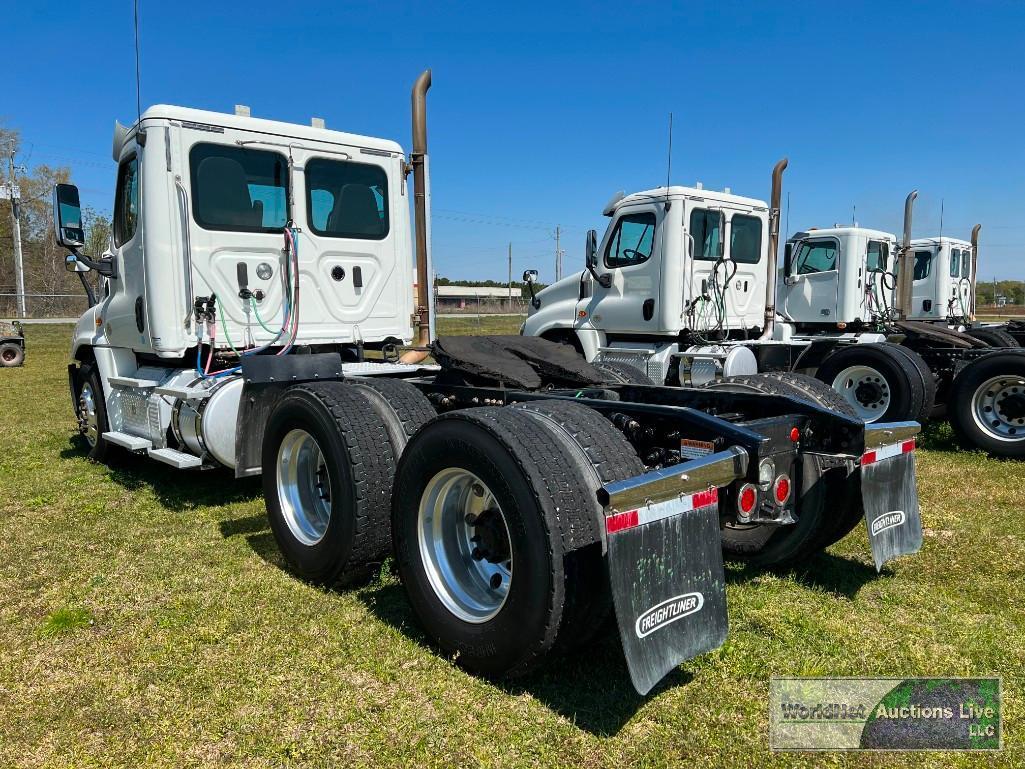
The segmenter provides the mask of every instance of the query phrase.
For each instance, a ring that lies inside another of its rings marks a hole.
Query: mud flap
[[[743,474],[748,457],[741,449],[733,449],[672,468],[678,488],[685,488],[672,497],[658,502],[653,487],[667,479],[650,481],[645,495],[643,484],[631,492],[620,488],[632,481],[607,487],[613,502],[606,517],[609,574],[618,627],[632,683],[640,694],[646,694],[668,673],[685,660],[718,648],[725,640],[728,629],[724,572],[718,513],[718,488]],[[622,503],[643,500],[636,508]],[[695,484],[702,485],[704,490],[693,492]],[[654,472],[635,481],[659,475]]]
[[[861,460],[861,492],[867,530],[873,557],[878,572],[886,562],[899,556],[919,552],[923,541],[923,536],[917,491],[915,461],[914,438],[896,443],[878,446],[865,452]]]

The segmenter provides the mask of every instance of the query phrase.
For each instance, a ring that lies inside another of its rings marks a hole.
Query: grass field
[[[797,572],[759,572],[728,564],[731,633],[722,649],[686,663],[646,700],[633,694],[615,637],[604,638],[577,658],[557,660],[532,677],[498,685],[464,673],[425,642],[397,581],[386,568],[370,585],[354,590],[322,590],[303,583],[284,570],[266,523],[258,481],[235,482],[225,473],[182,473],[140,460],[128,460],[114,470],[88,462],[76,441],[66,385],[67,327],[29,327],[27,366],[0,374],[0,767],[383,766],[908,766],[974,766],[982,760],[968,754],[772,754],[767,749],[767,691],[771,675],[1003,675],[1006,747],[991,762],[1005,767],[1025,764],[1025,737],[1021,736],[1025,637],[1022,518],[1025,465],[956,451],[944,427],[931,428],[919,457],[920,494],[927,540],[921,553],[895,562],[876,575],[861,529]],[[473,318],[441,322],[441,331],[479,331]],[[515,332],[518,320],[511,318],[479,330]]]

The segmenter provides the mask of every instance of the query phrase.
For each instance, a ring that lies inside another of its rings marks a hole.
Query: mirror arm
[[[77,273],[87,296],[88,304],[89,309],[97,304],[95,294],[92,287],[86,278],[86,274],[82,272]]]
[[[531,304],[535,310],[540,309],[541,305],[540,299],[536,296],[534,286],[532,281],[527,281],[527,287],[530,294],[530,298]]]
[[[113,258],[95,260],[80,253],[74,248],[72,252],[77,260],[81,262],[91,269],[97,271],[101,276],[117,279],[117,274],[116,263]]]
[[[594,279],[604,288],[610,288],[612,284],[612,279],[610,274],[598,274],[592,265],[588,265],[587,268]]]

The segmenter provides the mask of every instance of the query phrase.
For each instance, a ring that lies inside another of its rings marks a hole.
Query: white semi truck
[[[742,392],[634,386],[629,371],[587,364],[565,346],[520,336],[434,338],[431,315],[429,205],[425,71],[413,89],[413,148],[408,160],[397,143],[302,125],[167,106],[149,108],[135,125],[115,131],[113,154],[118,165],[112,246],[104,256],[84,255],[78,189],[68,184],[54,188],[56,239],[70,250],[68,269],[101,273],[104,288],[74,329],[68,373],[72,400],[89,456],[104,461],[125,450],[185,471],[216,468],[237,476],[262,475],[270,528],[295,573],[320,584],[358,578],[392,553],[413,608],[430,637],[469,669],[487,675],[521,674],[552,652],[576,648],[601,628],[613,606],[628,666],[637,690],[644,693],[681,661],[721,645],[727,629],[722,550],[763,565],[800,562],[840,538],[865,519],[876,566],[922,544],[914,470],[915,422],[864,425],[827,386],[798,377],[748,376]],[[735,241],[764,237],[768,211],[743,211],[734,220]],[[624,237],[616,254],[627,261],[638,246]],[[642,227],[659,210],[653,206],[636,216]]]
[[[522,333],[572,345],[588,362],[629,364],[657,384],[737,388],[730,378],[761,372],[795,372],[816,377],[836,389],[859,417],[868,421],[911,419],[921,422],[932,416],[937,396],[964,442],[1002,456],[1025,456],[1025,353],[993,349],[987,343],[935,324],[906,320],[910,283],[898,286],[893,264],[914,259],[909,237],[913,194],[906,203],[905,239],[899,244],[892,234],[858,227],[838,227],[797,233],[786,245],[782,268],[777,272],[778,213],[785,159],[773,171],[772,203],[694,187],[670,187],[614,197],[602,212],[611,220],[599,246],[595,231],[588,233],[584,271],[553,284],[535,296]]]

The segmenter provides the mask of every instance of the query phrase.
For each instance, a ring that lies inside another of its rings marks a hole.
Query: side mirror
[[[530,295],[531,306],[536,310],[541,307],[541,301],[536,295],[534,287],[538,277],[538,270],[525,270],[522,276],[522,280],[526,285]]]
[[[597,237],[595,229],[591,229],[586,233],[585,246],[585,265],[588,270],[593,270],[597,265]]]
[[[786,242],[784,249],[784,275],[788,276],[792,273],[793,246],[792,242]]]
[[[63,247],[74,250],[84,245],[85,238],[82,220],[80,200],[78,188],[74,185],[68,184],[56,184],[53,190],[53,216],[56,240]]]
[[[90,271],[90,267],[82,262],[73,254],[68,254],[65,260],[65,267],[67,271],[72,272],[82,273]]]

